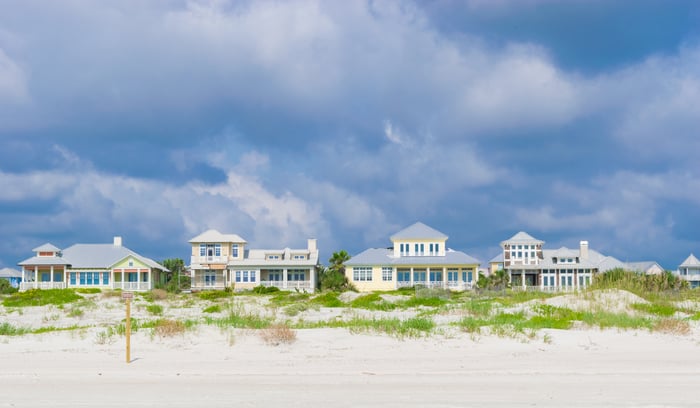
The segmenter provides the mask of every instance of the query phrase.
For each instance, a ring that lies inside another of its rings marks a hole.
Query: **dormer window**
[[[294,255],[293,258],[295,260],[305,260],[307,259],[306,255]]]
[[[280,259],[280,255],[268,255],[268,259],[271,260],[278,260]]]
[[[129,259],[128,264],[129,267],[133,267],[134,266],[134,262],[133,259]]]

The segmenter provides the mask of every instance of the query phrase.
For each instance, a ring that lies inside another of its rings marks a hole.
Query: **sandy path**
[[[537,340],[526,343],[511,339],[482,337],[475,342],[466,336],[447,339],[440,337],[401,341],[380,335],[354,335],[339,329],[301,330],[295,344],[275,347],[265,345],[256,335],[237,332],[232,346],[228,335],[206,326],[194,334],[168,339],[152,339],[141,333],[133,337],[132,364],[125,364],[122,338],[110,345],[95,345],[94,332],[83,335],[60,333],[4,338],[1,345],[0,406],[168,406],[172,407],[265,406],[403,407],[408,406],[450,407],[455,406],[699,406],[694,390],[700,378],[700,347],[693,337],[676,337],[643,332],[589,331],[550,331],[553,341],[550,345]]]

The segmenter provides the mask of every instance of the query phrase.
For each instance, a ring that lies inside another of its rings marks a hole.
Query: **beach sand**
[[[456,407],[471,406],[504,407],[516,406],[579,407],[600,406],[664,407],[699,406],[700,398],[695,394],[700,375],[700,344],[695,326],[691,335],[675,335],[637,331],[601,330],[596,329],[542,330],[534,340],[450,332],[422,338],[399,339],[385,335],[368,333],[355,334],[345,329],[298,329],[296,342],[274,346],[265,343],[255,330],[225,330],[203,324],[185,334],[162,338],[143,330],[132,334],[131,363],[125,363],[125,337],[115,335],[106,341],[100,339],[101,327],[18,336],[0,336],[0,406],[25,407],[41,406],[64,407],[96,406],[241,407],[275,406],[292,407]],[[15,321],[40,321],[47,308],[25,308],[22,315],[6,314],[3,318]],[[123,313],[116,306],[112,313]]]

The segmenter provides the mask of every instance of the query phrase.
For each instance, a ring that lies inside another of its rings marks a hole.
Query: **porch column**
[[[115,283],[114,278],[114,271],[112,268],[110,271],[110,288],[114,288],[115,285],[113,284]]]
[[[432,283],[430,277],[430,267],[426,267],[426,285],[427,287],[431,287]]]
[[[410,286],[414,286],[414,271],[413,267],[410,267]]]
[[[526,289],[525,276],[525,270],[521,270],[521,278],[522,288],[525,289]]]
[[[288,271],[287,268],[283,268],[283,288],[286,289],[287,287],[287,281],[288,283],[287,275]]]
[[[543,271],[540,271],[538,275],[539,277],[539,281],[540,291],[543,291],[544,285],[544,276]]]
[[[310,291],[313,292],[315,291],[315,268],[309,268],[310,278]]]
[[[51,288],[53,288],[54,278],[54,267],[52,264],[50,267],[50,282],[52,283]]]
[[[121,286],[122,290],[124,290],[125,282],[125,273],[123,268],[122,267],[121,276]]]
[[[446,267],[443,267],[442,270],[442,274],[443,288],[447,288],[447,276]]]
[[[22,266],[22,279],[21,283],[22,283],[26,282],[25,275],[25,268],[26,267]],[[21,285],[20,286],[21,288]]]
[[[153,288],[152,279],[152,269],[150,268],[149,267],[147,277],[148,281],[147,285],[147,289],[151,289]]]
[[[35,275],[34,284],[34,288],[37,289],[38,287],[38,266],[35,265],[34,270],[34,277]]]

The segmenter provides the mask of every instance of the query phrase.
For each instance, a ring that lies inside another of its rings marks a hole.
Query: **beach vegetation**
[[[203,313],[217,313],[221,312],[221,305],[217,304],[206,307],[206,308],[203,309]]]
[[[18,288],[13,287],[7,279],[0,279],[0,294],[10,294],[18,292]]]
[[[33,306],[56,305],[62,305],[75,302],[84,298],[71,289],[33,289],[22,292],[15,293],[2,300],[5,307],[24,307]]]
[[[259,335],[264,342],[269,345],[277,346],[281,344],[290,344],[296,341],[297,336],[296,331],[285,324],[274,324],[259,331]]]
[[[229,291],[224,291],[210,290],[206,291],[198,292],[197,295],[200,299],[212,301],[222,299],[229,298],[233,296],[233,292]]]
[[[162,315],[163,313],[163,307],[162,305],[154,304],[150,304],[146,306],[146,309],[150,314],[155,315]]]

